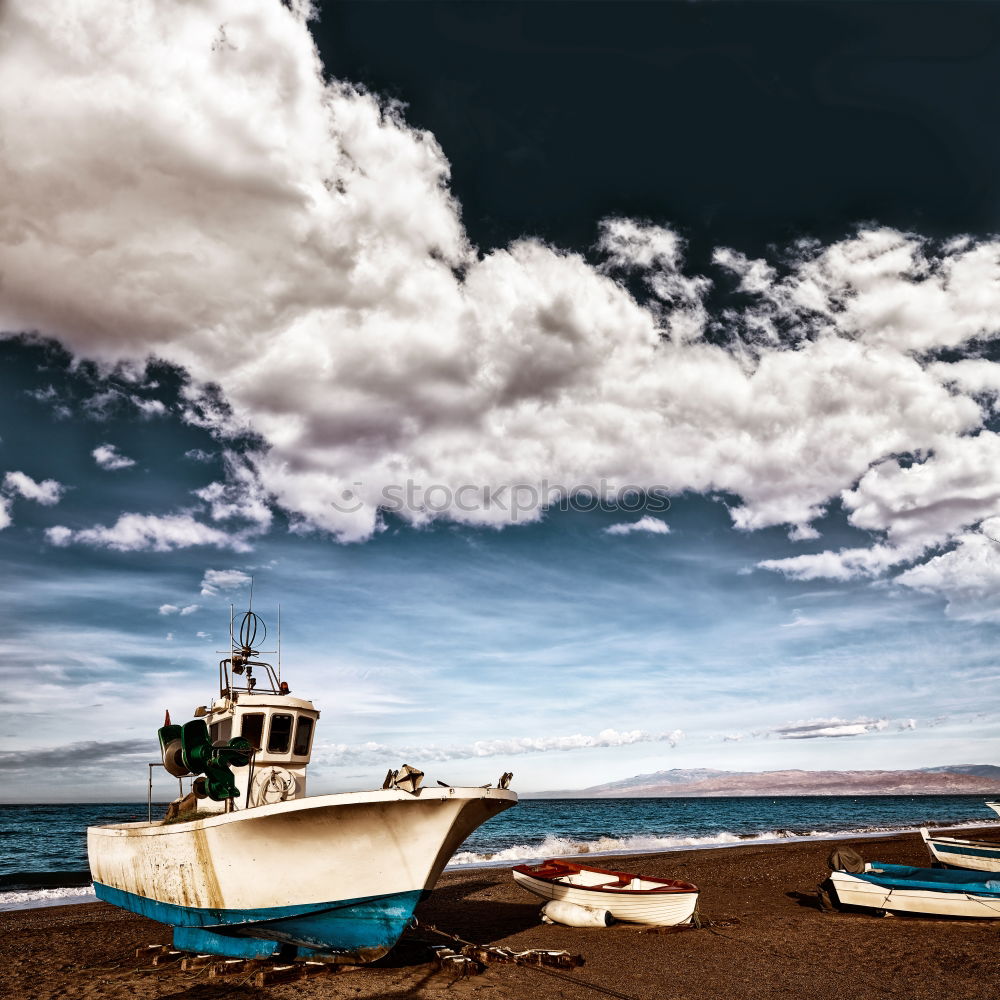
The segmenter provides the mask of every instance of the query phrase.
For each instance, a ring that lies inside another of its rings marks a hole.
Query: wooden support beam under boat
[[[249,972],[261,968],[264,963],[258,960],[231,959],[218,962],[209,969],[208,979],[214,979]]]
[[[209,954],[202,954],[184,957],[181,961],[181,971],[194,971],[216,963],[219,957]]]

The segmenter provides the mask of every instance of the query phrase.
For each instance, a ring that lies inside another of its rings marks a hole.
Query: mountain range
[[[979,794],[1000,797],[1000,766],[985,764],[968,764],[931,767],[908,770],[878,770],[824,771],[784,770],[757,772],[741,772],[702,768],[664,770],[580,789],[539,792],[524,797],[537,798],[581,798],[798,795]]]

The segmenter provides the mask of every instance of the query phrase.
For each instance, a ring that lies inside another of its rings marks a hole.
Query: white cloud
[[[947,613],[953,618],[974,621],[1000,621],[1000,521],[1000,517],[992,517],[983,521],[978,531],[960,534],[957,538],[955,547],[901,573],[896,579],[899,584],[924,592],[943,594],[947,599]]]
[[[870,548],[841,549],[838,553],[829,551],[774,560],[764,560],[756,564],[761,568],[777,571],[797,580],[827,579],[846,580],[862,577],[878,576],[890,567],[910,559],[919,554],[919,550],[900,551],[886,545],[874,545]]]
[[[37,482],[23,472],[17,471],[10,471],[4,476],[3,489],[9,494],[14,494],[46,506],[51,506],[57,504],[65,491],[65,487],[56,481],[49,479]]]
[[[98,465],[103,469],[113,471],[131,467],[137,464],[134,460],[119,453],[113,444],[103,444],[93,450],[92,455]]]
[[[0,210],[0,329],[50,332],[77,355],[108,363],[163,358],[192,374],[185,417],[217,434],[252,431],[268,445],[242,463],[231,456],[226,483],[203,493],[215,521],[245,517],[264,530],[272,503],[288,511],[295,526],[360,541],[378,530],[384,490],[409,478],[450,488],[518,483],[617,484],[736,495],[733,523],[743,531],[785,524],[794,540],[816,537],[812,523],[840,498],[854,523],[875,534],[872,547],[761,564],[802,577],[875,575],[951,540],[997,510],[993,434],[982,430],[999,380],[993,362],[951,364],[931,359],[1000,330],[1000,242],[967,240],[941,245],[887,229],[871,229],[823,248],[803,241],[782,262],[753,260],[721,247],[714,266],[738,280],[746,307],[711,318],[704,306],[709,277],[685,275],[680,238],[664,227],[613,218],[600,228],[600,266],[531,238],[482,254],[470,246],[448,186],[449,164],[433,136],[407,125],[399,106],[324,77],[301,11],[272,0],[214,0],[169,7],[149,0],[113,0],[99,9],[81,0],[8,0],[2,16],[7,43],[0,69],[0,116],[19,143],[0,155],[5,197]],[[509,524],[510,509],[411,511],[414,521],[440,516],[475,524]],[[201,525],[201,537],[223,546],[224,532]],[[651,298],[640,305],[625,288],[625,278]],[[97,394],[90,408],[98,413],[113,402]],[[348,489],[360,500],[358,507],[340,502]],[[81,533],[52,531],[63,543]]]
[[[208,546],[246,551],[249,547],[246,537],[240,534],[231,534],[201,523],[188,514],[158,516],[127,513],[121,515],[114,525],[72,530],[64,526],[57,526],[47,529],[46,534],[50,543],[62,547],[75,543],[118,551],[151,551],[164,552],[196,546]]]
[[[201,596],[215,596],[221,591],[229,591],[248,585],[251,581],[250,575],[238,570],[221,570],[207,569],[204,574],[201,583]]]
[[[968,526],[1000,522],[1000,499],[1000,435],[986,429],[975,436],[943,441],[933,454],[906,463],[894,458],[875,465],[862,476],[854,489],[842,492],[842,500],[853,526],[884,536],[890,544],[876,544],[866,549],[849,549],[760,562],[762,568],[777,570],[800,580],[822,577],[841,579],[878,576],[890,568],[914,560],[936,545],[957,539],[959,545],[947,554],[899,575],[896,582],[926,590],[978,589],[984,584],[983,563],[988,554],[980,534],[961,534]],[[960,585],[956,576],[969,573],[968,586]]]
[[[806,739],[851,737],[884,730],[889,725],[886,719],[870,719],[866,718],[850,721],[837,718],[829,718],[790,723],[770,730],[764,735],[772,735],[782,739]]]
[[[215,456],[214,453],[206,451],[202,449],[190,449],[184,453],[184,457],[194,461],[205,463],[212,461]]]
[[[51,544],[61,547],[69,545],[72,541],[74,532],[65,526],[54,526],[46,530],[46,537]]]
[[[0,531],[10,526],[13,522],[10,514],[11,504],[10,498],[0,495]]]
[[[677,729],[669,733],[653,734],[642,730],[624,731],[605,729],[595,736],[577,734],[559,737],[533,737],[477,741],[464,746],[442,746],[436,745],[392,747],[374,742],[353,745],[333,744],[322,748],[322,756],[329,761],[403,759],[414,761],[442,761],[488,757],[499,757],[573,750],[616,747],[645,743],[666,742],[673,747],[684,738],[683,732]]]
[[[230,480],[226,483],[216,482],[196,491],[195,495],[210,505],[211,517],[215,521],[238,519],[252,522],[259,531],[266,531],[273,519],[266,495],[247,467],[240,464],[232,454],[226,453],[225,458]]]
[[[167,411],[165,404],[158,400],[152,399],[145,399],[137,396],[133,396],[129,399],[135,407],[139,410],[141,416],[148,418],[166,415]]]
[[[616,535],[625,535],[635,532],[658,534],[668,534],[670,529],[667,523],[657,518],[650,516],[645,516],[637,521],[631,522],[616,523],[604,529],[605,533]]]
[[[159,607],[159,614],[166,615],[178,614],[181,616],[186,616],[195,612],[199,609],[199,605],[195,604],[188,605],[183,607],[179,607],[171,604],[164,604]]]

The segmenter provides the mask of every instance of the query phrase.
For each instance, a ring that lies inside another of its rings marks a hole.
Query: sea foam
[[[97,898],[93,890],[79,887],[64,887],[0,892],[0,912],[50,906],[94,902]]]
[[[725,831],[709,835],[692,837],[635,835],[621,838],[603,837],[592,840],[581,840],[563,837],[547,837],[537,844],[519,844],[493,852],[457,852],[447,866],[447,870],[475,867],[497,867],[555,857],[626,855],[673,852],[686,850],[717,849],[754,844],[767,844],[880,837],[893,834],[916,833],[920,828],[883,826],[839,831],[813,830],[809,831],[773,830],[741,835]],[[941,828],[952,830],[993,826],[989,820],[951,824]]]

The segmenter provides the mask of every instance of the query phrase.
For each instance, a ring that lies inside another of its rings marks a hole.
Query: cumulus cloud
[[[855,487],[840,494],[851,523],[888,540],[871,546],[759,562],[762,568],[776,570],[798,579],[830,578],[843,580],[879,576],[891,568],[915,561],[942,543],[951,544],[950,550],[895,576],[896,582],[919,590],[942,593],[949,597],[949,613],[959,617],[992,617],[1000,613],[1000,558],[1000,544],[991,540],[1000,526],[1000,480],[996,472],[1000,458],[1000,435],[987,429],[976,435],[943,442],[933,454],[906,463],[894,458],[877,464],[862,476]]]
[[[47,529],[46,536],[51,544],[61,547],[77,544],[123,552],[140,551],[164,552],[197,546],[207,546],[245,551],[250,548],[245,534],[237,533],[232,534],[201,523],[189,514],[181,514],[160,516],[127,513],[121,515],[113,525],[73,530],[61,525]]]
[[[230,591],[248,585],[251,581],[250,575],[236,569],[224,570],[207,569],[204,574],[201,583],[201,596],[216,596],[219,592]]]
[[[219,521],[241,520],[251,522],[259,532],[264,532],[269,527],[273,516],[265,492],[246,468],[230,460],[226,462],[230,473],[229,482],[214,482],[194,493],[209,505],[212,520]]]
[[[613,535],[625,535],[636,532],[656,534],[667,534],[670,530],[667,523],[657,518],[650,516],[645,516],[637,521],[617,523],[604,529],[605,533]]]
[[[136,461],[118,452],[115,446],[111,444],[103,444],[93,450],[92,455],[98,465],[103,469],[110,471],[114,471],[134,466]]]
[[[11,506],[11,502],[10,498],[0,495],[0,530],[7,528],[13,523],[10,512]]]
[[[188,605],[183,607],[179,607],[168,603],[164,604],[159,607],[159,614],[164,615],[169,615],[178,614],[182,616],[190,615],[199,609],[199,605],[195,604]]]
[[[685,737],[681,730],[657,734],[641,730],[621,731],[607,728],[595,736],[579,734],[557,737],[531,737],[495,740],[483,740],[462,746],[442,746],[434,745],[393,747],[373,742],[352,745],[344,744],[331,744],[322,748],[324,758],[332,763],[358,760],[367,761],[399,758],[415,761],[444,761],[485,757],[515,756],[527,754],[625,746],[644,743],[667,742],[672,748]]]
[[[37,482],[23,472],[17,471],[10,471],[4,476],[3,489],[8,495],[16,495],[35,502],[45,506],[51,506],[57,504],[65,491],[65,487],[56,481],[49,479]]]
[[[1000,621],[1000,540],[1000,516],[983,520],[978,531],[959,534],[954,548],[905,571],[896,578],[897,582],[907,587],[929,593],[944,594],[949,615],[957,619],[975,621]]]
[[[409,479],[449,488],[549,482],[655,487],[736,495],[731,517],[741,531],[784,524],[794,540],[816,537],[815,521],[838,499],[854,524],[876,536],[872,547],[761,564],[802,578],[871,576],[913,563],[941,544],[966,557],[959,537],[997,508],[996,440],[986,426],[1000,383],[993,361],[954,357],[1000,329],[1000,241],[964,239],[940,244],[876,226],[825,247],[804,241],[771,262],[719,248],[711,277],[685,274],[682,241],[666,227],[627,219],[605,220],[598,233],[598,264],[530,238],[484,253],[469,245],[449,183],[449,163],[433,136],[407,124],[400,106],[342,82],[326,81],[304,19],[307,5],[267,0],[218,0],[169,7],[149,0],[114,0],[99,10],[82,0],[8,0],[0,17],[6,43],[0,70],[0,117],[19,143],[0,155],[5,198],[0,209],[0,329],[53,334],[73,353],[109,365],[160,357],[190,373],[184,415],[218,437],[252,431],[262,447],[229,461],[226,482],[203,493],[216,522],[234,508],[264,529],[270,506],[281,506],[297,530],[324,530],[347,542],[377,532],[385,491]],[[460,506],[402,515],[498,525],[513,520],[504,505]],[[705,297],[712,284],[738,288],[739,304],[709,316]],[[223,531],[201,525],[199,544],[222,544]]]
[[[809,739],[853,737],[886,729],[888,725],[887,719],[874,719],[864,718],[849,721],[837,718],[828,718],[791,723],[771,729],[766,735],[772,735],[782,739]]]

